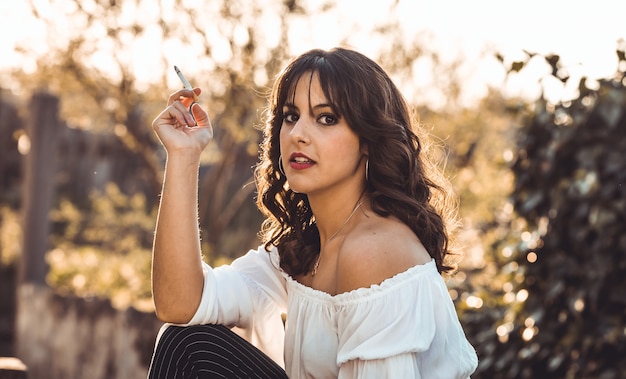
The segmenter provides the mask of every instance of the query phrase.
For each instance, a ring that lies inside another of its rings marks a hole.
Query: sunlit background
[[[225,264],[256,245],[261,216],[255,208],[251,168],[256,161],[265,97],[273,78],[289,58],[310,49],[344,46],[359,50],[380,63],[400,86],[431,138],[429,151],[445,170],[459,196],[461,222],[455,245],[459,270],[446,281],[469,339],[479,352],[480,366],[474,378],[626,378],[626,321],[625,317],[626,240],[625,139],[626,123],[626,1],[381,0],[377,1],[243,0],[0,0],[0,273],[4,281],[0,298],[30,304],[19,309],[0,307],[0,355],[19,355],[37,377],[144,377],[159,322],[154,318],[150,287],[150,252],[165,154],[151,130],[150,121],[162,107],[168,94],[181,86],[172,66],[178,65],[193,84],[204,89],[200,100],[209,111],[217,134],[204,154],[200,171],[200,220],[204,259],[214,265]],[[35,290],[27,286],[32,277],[20,275],[20,259],[35,269]],[[50,157],[30,166],[27,156],[49,148]],[[34,218],[28,211],[37,197],[50,198]],[[51,222],[43,235],[28,225],[38,219]],[[50,314],[43,324],[31,315]],[[42,108],[55,111],[39,119]],[[95,344],[93,334],[108,342]]]
[[[289,15],[283,22],[279,1],[262,0],[253,2],[237,1],[243,9],[254,2],[256,8],[265,8],[262,17],[254,19],[254,27],[269,49],[281,43],[278,28],[284,22],[289,30],[287,54],[297,54],[311,48],[329,48],[341,44],[351,46],[371,56],[375,56],[390,43],[383,35],[373,35],[376,28],[392,21],[406,41],[418,41],[421,46],[437,53],[444,62],[461,61],[463,101],[468,104],[485,95],[489,86],[496,86],[512,96],[537,97],[539,90],[538,82],[546,75],[546,67],[535,67],[505,82],[503,67],[494,60],[494,53],[500,52],[507,61],[522,59],[525,51],[542,54],[559,53],[572,77],[606,78],[614,73],[616,41],[626,38],[624,23],[626,2],[610,0],[588,2],[560,0],[531,0],[522,2],[490,0],[463,1],[459,0],[413,1],[384,0],[363,2],[358,0],[297,2],[304,8],[303,14]],[[115,78],[120,78],[114,58],[121,60],[136,76],[138,88],[145,89],[148,85],[163,80],[163,61],[185,67],[191,78],[197,72],[211,69],[203,65],[203,43],[195,38],[183,43],[174,35],[164,37],[158,19],[175,23],[181,7],[196,11],[207,33],[206,37],[214,40],[213,60],[216,64],[227,65],[232,56],[225,35],[221,34],[213,13],[217,7],[204,0],[170,1],[153,1],[123,2],[117,25],[130,25],[136,23],[144,28],[140,35],[128,36],[123,52],[113,43],[101,41],[87,63]],[[3,87],[16,91],[18,84],[9,77],[5,70],[19,68],[28,74],[37,71],[37,59],[65,43],[79,32],[94,40],[102,40],[106,32],[105,23],[77,21],[78,6],[71,0],[53,2],[37,0],[14,2],[6,0],[0,6],[1,25],[0,68],[3,72]],[[406,89],[417,101],[439,106],[445,102],[427,90],[443,79],[432,76],[432,62],[425,60],[414,62],[418,70]],[[548,83],[544,89],[554,101],[573,95],[573,90]],[[233,37],[243,43],[248,37],[245,29],[234,30]],[[167,71],[167,85],[177,87],[178,83],[173,71]],[[96,0],[79,2],[84,9],[95,8]],[[33,17],[30,4],[34,4],[40,17]],[[190,25],[187,30],[190,34],[194,31]]]

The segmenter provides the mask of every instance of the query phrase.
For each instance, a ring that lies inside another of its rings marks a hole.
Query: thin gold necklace
[[[326,241],[326,244],[330,242],[348,223],[362,204],[363,200],[360,200],[356,205],[350,214],[338,230],[333,233]],[[315,276],[317,272],[319,266],[321,255],[321,251],[318,255],[317,259],[313,267],[312,276]]]

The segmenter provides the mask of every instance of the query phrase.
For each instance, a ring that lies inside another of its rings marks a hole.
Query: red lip
[[[313,166],[316,162],[304,154],[302,153],[296,152],[291,154],[289,164],[290,167],[296,170],[301,170],[309,168]],[[301,158],[297,161],[296,158]]]

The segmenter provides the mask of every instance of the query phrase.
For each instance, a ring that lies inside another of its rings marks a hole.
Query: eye
[[[283,113],[283,118],[284,122],[288,124],[292,124],[296,122],[299,118],[298,114],[292,111],[287,111]]]
[[[318,122],[324,125],[333,125],[338,123],[338,117],[332,114],[323,114],[318,117]]]

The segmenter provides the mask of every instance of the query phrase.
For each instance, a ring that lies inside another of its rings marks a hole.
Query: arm
[[[185,323],[191,319],[199,305],[203,289],[203,281],[197,207],[198,197],[198,172],[200,155],[213,134],[207,113],[196,104],[192,106],[193,115],[198,123],[197,127],[187,108],[191,104],[194,93],[199,93],[199,88],[194,91],[186,90],[177,91],[169,97],[167,108],[153,121],[153,127],[166,150],[167,156],[161,201],[158,214],[153,249],[152,278],[152,289],[157,316],[164,322]]]

